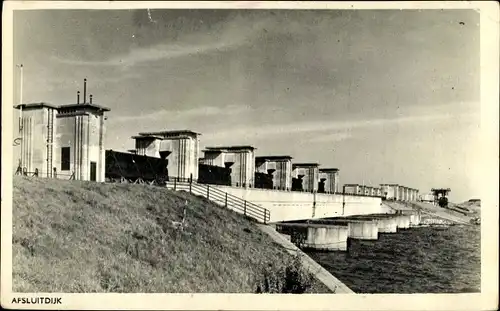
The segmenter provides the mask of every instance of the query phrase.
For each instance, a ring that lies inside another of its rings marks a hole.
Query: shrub
[[[256,285],[255,293],[287,293],[300,294],[304,293],[313,286],[314,276],[303,268],[299,255],[295,255],[293,259],[288,261],[277,267],[270,264],[265,267],[260,280],[259,279]]]

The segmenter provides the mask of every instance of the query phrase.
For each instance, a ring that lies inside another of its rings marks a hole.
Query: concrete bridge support
[[[397,222],[397,228],[400,229],[406,229],[410,228],[410,215],[401,215],[403,216],[398,216],[395,218]]]
[[[421,214],[419,213],[414,214],[410,215],[410,226],[418,226],[421,222]]]
[[[359,221],[351,222],[350,220],[348,225],[349,231],[349,238],[355,239],[372,240],[378,240],[378,225],[376,221]]]
[[[336,250],[347,251],[348,226],[325,226],[323,227],[309,227],[308,230],[307,238],[303,245],[306,248],[310,248],[318,250]]]
[[[383,233],[393,233],[397,232],[397,223],[395,219],[393,218],[382,218],[377,220],[378,230],[378,232]]]
[[[301,248],[306,248],[318,250],[324,250],[333,251],[338,250],[343,251],[347,251],[347,242],[349,230],[347,225],[320,224],[300,223],[283,223],[276,225],[276,231],[290,236],[290,241]]]

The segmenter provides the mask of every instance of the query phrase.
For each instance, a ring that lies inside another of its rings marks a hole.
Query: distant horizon
[[[335,167],[340,170],[340,184],[354,183],[375,186],[385,183],[397,183],[427,193],[434,187],[451,187],[450,201],[459,203],[478,198],[481,180],[476,166],[480,161],[480,119],[479,14],[473,10],[365,10],[361,11],[323,10],[316,11],[298,10],[142,10],[83,11],[77,10],[15,11],[14,19],[14,64],[24,64],[23,103],[46,102],[56,105],[75,103],[78,89],[83,99],[83,79],[88,78],[87,95],[93,94],[93,104],[109,107],[107,126],[106,149],[127,151],[133,148],[132,136],[142,132],[170,130],[189,130],[200,133],[200,151],[209,146],[250,145],[256,148],[256,156],[290,155],[294,162],[317,162],[321,167]],[[14,84],[15,106],[19,102],[18,74],[15,70]],[[14,112],[14,127],[18,115]]]

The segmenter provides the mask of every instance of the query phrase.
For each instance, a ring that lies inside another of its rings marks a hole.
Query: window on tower
[[[61,150],[61,170],[70,170],[70,147],[62,147]]]

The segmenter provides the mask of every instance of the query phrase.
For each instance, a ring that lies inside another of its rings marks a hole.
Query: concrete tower
[[[344,184],[343,188],[343,192],[344,190],[346,194],[360,195],[363,195],[364,193],[363,186],[358,184]]]
[[[323,168],[319,169],[319,174],[320,182],[322,181],[324,184],[324,191],[327,193],[335,193],[339,192],[338,186],[339,184],[339,169],[337,168]]]
[[[176,130],[172,131],[166,131],[139,133],[139,135],[133,137],[136,141],[136,154],[145,155],[161,158],[166,158],[168,161],[168,168],[169,176],[182,179],[188,179],[192,177],[194,181],[198,179],[199,138],[201,134],[187,130]]]
[[[52,177],[54,162],[53,155],[54,141],[55,117],[58,107],[47,103],[31,103],[29,104],[21,104],[14,107],[22,111],[22,116],[20,116],[19,131],[20,139],[20,154],[18,166],[24,171],[31,173],[37,172],[40,177]]]
[[[381,190],[381,196],[385,196],[387,200],[398,200],[398,193],[399,195],[398,188],[399,186],[396,184],[380,184]]]
[[[105,113],[110,111],[108,108],[97,105],[92,102],[92,94],[87,100],[86,87],[86,78],[84,81],[84,92],[83,101],[80,103],[78,94],[76,104],[63,105],[58,108],[58,113],[56,117],[56,137],[54,147],[54,159],[57,164],[56,171],[63,176],[73,175],[76,180],[105,181],[105,149],[104,145],[105,129]]]
[[[263,173],[272,173],[273,177],[273,188],[280,190],[290,190],[292,186],[292,156],[258,156],[260,157],[255,157],[256,171]]]
[[[255,148],[251,146],[227,146],[225,147],[207,147],[204,151],[204,156],[203,163],[209,165],[231,168],[231,184],[233,185],[245,187],[254,187],[255,171]]]
[[[297,163],[292,165],[293,171],[293,177],[302,179],[302,186],[304,191],[309,192],[317,192],[318,188],[319,174],[319,163]]]
[[[81,104],[79,92],[77,94],[77,103],[59,106],[43,103],[23,104],[15,107],[23,110],[20,132],[21,136],[21,149],[20,164],[22,168],[29,172],[37,172],[40,177],[54,177],[68,179],[99,181],[104,181],[105,171],[105,152],[104,147],[105,125],[105,114],[109,109],[92,103],[92,94],[87,102],[86,94],[86,78],[84,84],[84,98]]]

